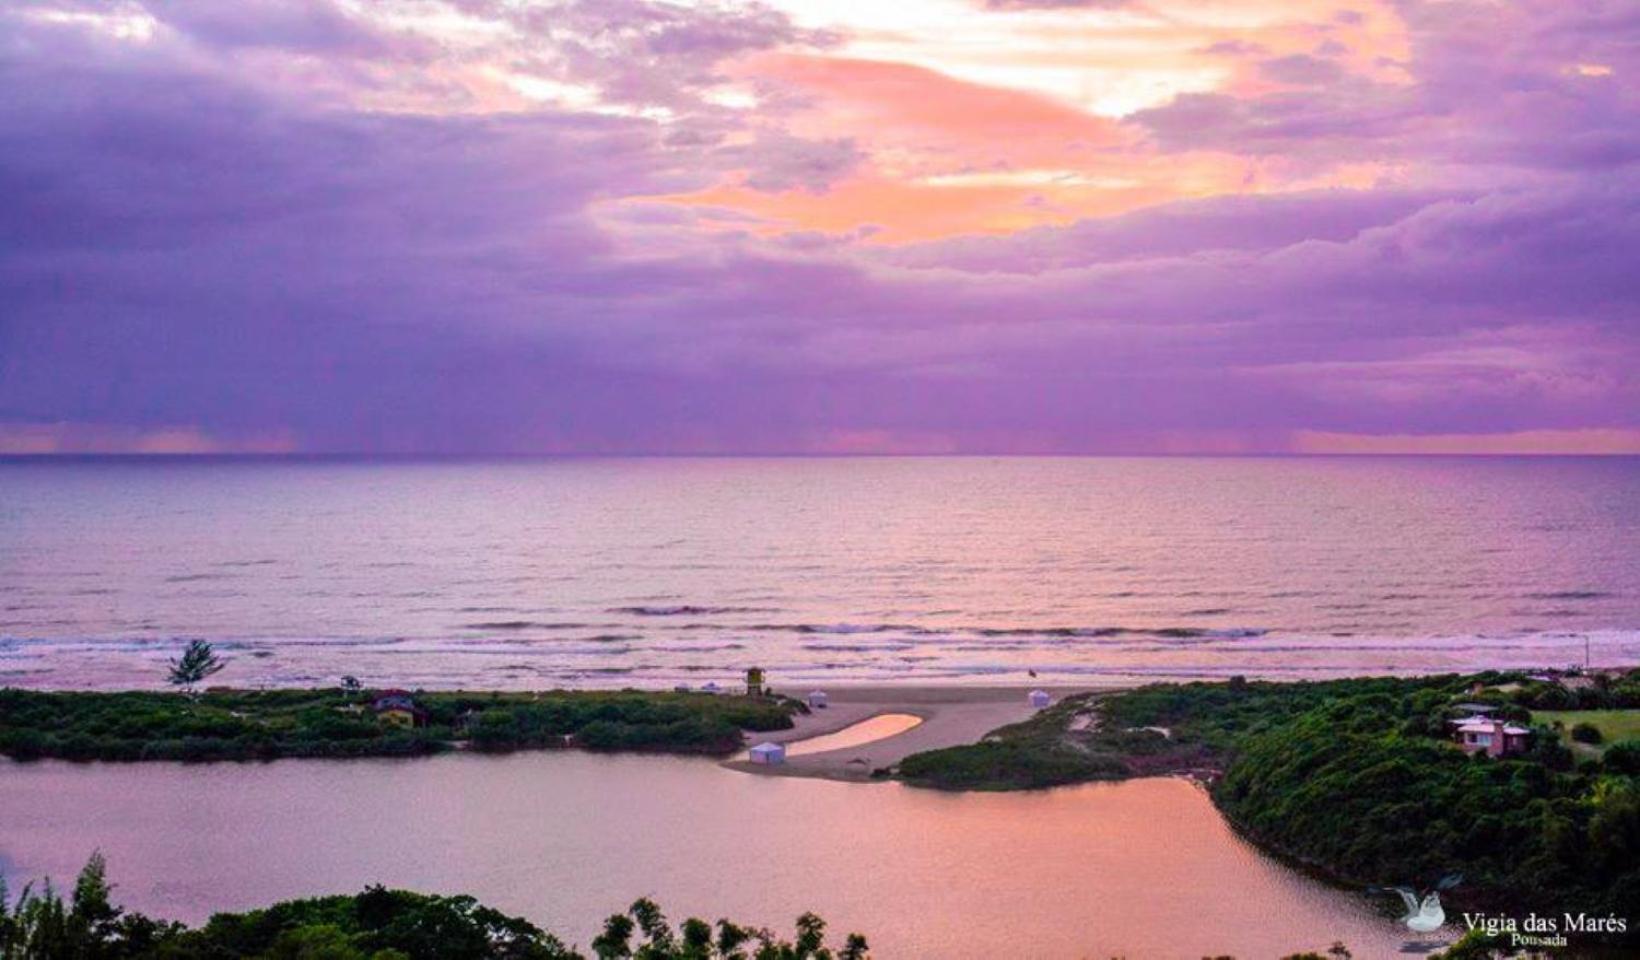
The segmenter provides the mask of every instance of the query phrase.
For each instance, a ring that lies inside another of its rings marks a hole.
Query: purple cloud
[[[1345,76],[1345,71],[1334,61],[1320,57],[1303,54],[1294,54],[1260,61],[1259,72],[1266,78],[1277,83],[1307,86],[1319,86],[1336,82]]]
[[[372,58],[427,53],[427,45],[404,34],[396,34],[376,28],[360,18],[350,15],[330,0],[241,0],[230,5],[206,0],[167,0],[146,7],[160,22],[207,46],[222,49],[249,48],[273,48],[300,51],[316,55]]]
[[[1306,88],[1244,97],[1218,93],[1189,94],[1131,117],[1165,151],[1210,149],[1265,156],[1509,165],[1523,167],[1612,168],[1640,160],[1639,95],[1620,79],[1640,68],[1640,17],[1631,4],[1605,2],[1571,5],[1535,0],[1506,4],[1410,0],[1397,6],[1407,23],[1414,54],[1405,66],[1410,82],[1374,81],[1346,73],[1330,61],[1302,55],[1266,60],[1259,67],[1269,79]]]
[[[556,46],[518,61],[530,75],[600,90],[601,112],[549,101],[501,111],[469,110],[444,86],[387,84],[374,65],[443,54],[319,4],[244,7],[243,17],[177,4],[145,44],[17,8],[0,14],[0,90],[0,139],[0,437],[206,437],[230,446],[282,441],[306,450],[708,452],[864,449],[1043,451],[1281,447],[1300,432],[1428,434],[1640,429],[1634,250],[1640,242],[1640,168],[1633,155],[1634,95],[1585,63],[1630,71],[1635,55],[1612,35],[1633,26],[1620,6],[1523,7],[1525,38],[1472,32],[1457,11],[1408,4],[1417,32],[1414,83],[1398,87],[1317,74],[1318,88],[1258,96],[1191,94],[1137,118],[1164,149],[1424,160],[1426,173],[1373,189],[1215,197],[1055,227],[891,248],[862,243],[870,233],[769,235],[746,215],[658,202],[740,171],[753,189],[824,191],[870,162],[856,141],[795,134],[776,113],[743,120],[705,96],[727,57],[806,39],[780,16],[638,5],[570,4]],[[236,58],[267,45],[329,63],[298,84],[271,84]],[[375,109],[380,98],[436,99],[445,109]],[[547,25],[521,13],[515,26],[538,41]],[[663,124],[636,107],[670,110]]]
[[[751,143],[745,146],[724,148],[720,153],[729,162],[747,167],[751,172],[745,182],[754,189],[777,192],[794,189],[823,192],[833,183],[852,172],[861,164],[864,155],[851,138],[819,140],[801,138],[779,131],[759,132]]]

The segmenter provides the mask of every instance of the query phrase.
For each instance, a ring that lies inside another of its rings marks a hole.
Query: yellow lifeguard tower
[[[746,680],[747,694],[751,696],[761,696],[764,692],[764,670],[758,666],[747,669]]]

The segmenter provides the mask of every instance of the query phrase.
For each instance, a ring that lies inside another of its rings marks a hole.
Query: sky
[[[720,0],[8,0],[0,9],[0,452],[567,454],[1640,453],[1640,5],[1628,0]]]

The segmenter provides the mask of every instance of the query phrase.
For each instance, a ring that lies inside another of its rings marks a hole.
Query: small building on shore
[[[786,752],[784,745],[770,742],[766,742],[753,746],[749,751],[749,759],[751,763],[765,765],[780,765],[785,762]]]
[[[387,725],[409,729],[424,726],[428,723],[428,712],[416,703],[412,695],[407,691],[396,689],[379,691],[372,702],[371,707],[379,721]]]
[[[1465,752],[1472,755],[1483,752],[1494,757],[1524,753],[1529,747],[1531,731],[1527,728],[1495,718],[1476,717],[1465,722],[1456,728],[1459,744]]]
[[[1028,695],[1028,699],[1030,704],[1033,708],[1040,709],[1048,707],[1052,703],[1052,698],[1046,691],[1039,689],[1033,689]]]
[[[806,699],[807,705],[812,709],[823,709],[828,707],[828,695],[822,691],[816,690],[808,693]]]
[[[762,696],[765,691],[765,675],[763,669],[759,667],[752,667],[746,671],[746,691],[748,696]]]
[[[1485,720],[1495,713],[1497,708],[1488,704],[1468,702],[1455,704],[1450,708],[1457,712],[1458,716],[1447,722],[1454,726],[1460,726],[1475,720]]]

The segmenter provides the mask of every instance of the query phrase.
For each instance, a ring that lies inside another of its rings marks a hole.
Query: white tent
[[[783,745],[770,742],[764,742],[752,747],[749,752],[750,762],[757,764],[778,765],[785,763],[785,749]]]
[[[1050,705],[1051,701],[1051,697],[1047,692],[1040,689],[1034,689],[1028,695],[1030,705],[1034,708],[1044,708]]]
[[[808,693],[806,698],[808,706],[812,708],[826,708],[828,705],[828,698],[825,692],[816,690]]]
[[[715,682],[709,681],[700,688],[703,693],[715,695],[721,692],[721,687]]]

